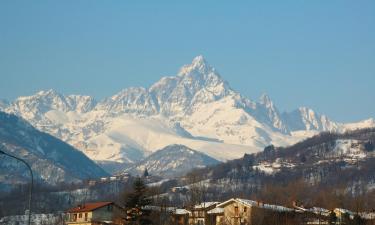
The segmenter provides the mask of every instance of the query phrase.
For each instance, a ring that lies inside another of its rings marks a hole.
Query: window
[[[113,205],[108,205],[107,208],[108,211],[112,211],[113,209]]]
[[[239,210],[238,206],[235,206],[235,216],[239,216]]]
[[[88,219],[88,213],[85,213],[85,221],[89,220]]]
[[[79,213],[79,218],[82,218],[82,213]]]
[[[244,207],[244,211],[246,214],[247,210],[247,207]]]
[[[77,221],[77,214],[73,214],[73,221]]]

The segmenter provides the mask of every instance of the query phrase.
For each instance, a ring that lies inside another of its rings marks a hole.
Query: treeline
[[[120,180],[120,181],[97,183],[94,185],[89,185],[87,180],[81,183],[60,183],[56,185],[47,185],[44,183],[35,183],[33,189],[32,213],[52,213],[63,212],[69,208],[85,202],[96,201],[112,201],[116,202],[120,193],[127,189],[130,189],[135,177],[129,177],[129,179],[125,181]],[[9,192],[0,192],[0,217],[11,215],[23,215],[27,209],[28,205],[27,206],[29,195],[29,184],[20,184],[15,187]]]

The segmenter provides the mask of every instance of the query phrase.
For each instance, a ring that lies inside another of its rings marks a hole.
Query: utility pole
[[[9,154],[5,152],[1,149],[0,150],[0,155],[4,155],[15,159],[19,161],[20,161],[25,164],[28,169],[30,173],[31,179],[31,181],[29,189],[28,209],[28,225],[31,225],[31,207],[33,187],[33,174],[32,170],[30,166],[27,162],[22,159],[15,156]],[[0,144],[1,148],[3,148],[2,144],[1,146]]]

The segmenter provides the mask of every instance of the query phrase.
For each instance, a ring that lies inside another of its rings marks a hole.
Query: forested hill
[[[289,203],[294,199],[302,199],[309,202],[315,202],[318,194],[339,193],[343,196],[355,196],[373,193],[375,189],[375,128],[371,129],[361,129],[341,134],[331,133],[322,133],[298,143],[289,147],[280,147],[268,146],[260,153],[249,155],[245,154],[243,158],[226,162],[218,165],[193,171],[187,176],[203,180],[209,179],[210,187],[213,192],[218,188],[222,189],[223,195],[231,196],[237,194],[240,188],[242,196],[255,196],[263,200],[276,201],[283,203]],[[271,191],[275,192],[279,196],[272,196]],[[301,185],[298,189],[296,185]]]

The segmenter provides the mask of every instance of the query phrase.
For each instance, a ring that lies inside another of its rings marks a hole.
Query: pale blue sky
[[[214,66],[233,88],[252,99],[256,99],[264,92],[269,94],[281,111],[288,111],[300,106],[308,106],[338,121],[353,121],[375,116],[375,1],[316,0],[312,1],[188,1],[181,3],[175,1],[28,1],[2,0],[0,5],[0,98],[11,100],[21,95],[29,95],[41,89],[54,89],[65,94],[82,94],[91,95],[99,99],[110,96],[124,88],[132,86],[148,86],[163,76],[175,74],[182,65],[190,62],[194,56],[202,54],[210,64]]]

